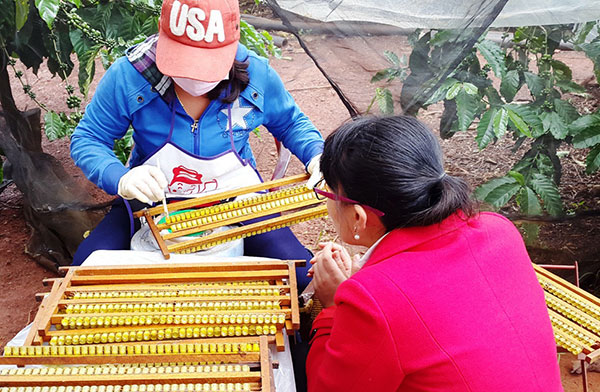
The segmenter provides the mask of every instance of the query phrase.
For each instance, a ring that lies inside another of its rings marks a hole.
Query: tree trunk
[[[36,109],[21,113],[17,108],[12,95],[7,70],[5,66],[0,72],[0,146],[6,159],[10,164],[10,176],[23,195],[25,218],[32,232],[25,251],[40,263],[50,269],[56,269],[58,265],[70,265],[73,255],[83,238],[83,234],[95,226],[102,217],[104,211],[90,210],[88,206],[93,206],[94,201],[84,188],[72,179],[66,172],[58,160],[42,151],[41,140],[40,109]]]

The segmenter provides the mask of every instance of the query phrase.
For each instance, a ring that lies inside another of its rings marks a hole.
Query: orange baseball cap
[[[215,82],[223,80],[229,72],[234,61],[240,37],[240,14],[238,0],[164,0],[159,23],[159,35],[156,52],[156,63],[159,70],[165,75],[193,79],[208,82]]]

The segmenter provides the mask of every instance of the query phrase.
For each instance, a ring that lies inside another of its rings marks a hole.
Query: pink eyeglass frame
[[[313,189],[316,194],[335,201],[340,201],[352,204],[362,205],[364,208],[373,212],[376,216],[381,217],[385,215],[384,212],[364,204],[348,198],[334,194],[334,193],[329,192],[319,189],[315,186]]]

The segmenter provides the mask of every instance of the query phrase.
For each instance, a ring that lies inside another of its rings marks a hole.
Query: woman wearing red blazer
[[[343,247],[334,243],[321,244],[322,250],[316,254],[311,271],[317,296],[325,308],[315,320],[307,365],[308,388],[309,392],[324,391],[398,391],[547,392],[562,391],[554,339],[543,295],[520,234],[510,221],[494,213],[473,213],[466,182],[444,172],[440,146],[430,131],[413,117],[364,118],[344,125],[327,138],[321,164],[325,182],[317,191],[319,196],[328,198],[328,209],[342,242],[370,248],[362,259],[351,259]]]

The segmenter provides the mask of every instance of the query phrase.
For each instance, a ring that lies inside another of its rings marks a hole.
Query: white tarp
[[[464,28],[466,20],[474,19],[470,27],[478,26],[478,16],[490,13],[497,2],[481,0],[361,0],[276,0],[280,7],[285,10],[302,16],[326,22],[348,21],[371,22],[392,25],[402,28]],[[586,22],[600,19],[600,0],[509,0],[492,25],[494,27],[512,27],[532,25],[565,24]]]

